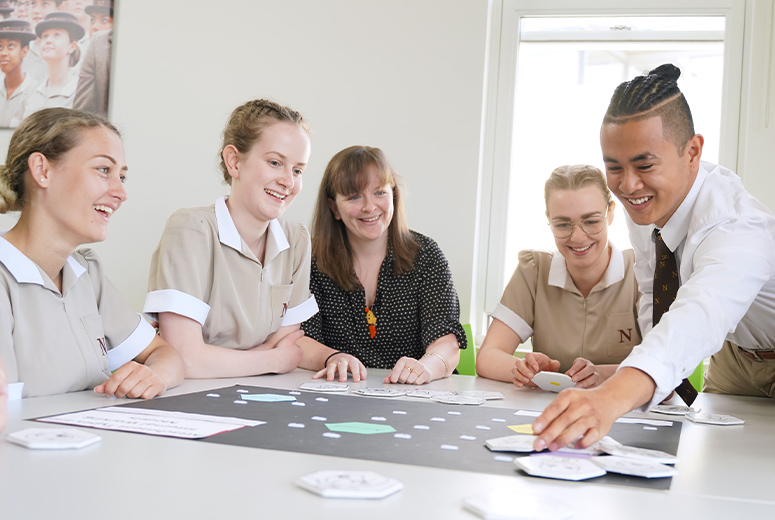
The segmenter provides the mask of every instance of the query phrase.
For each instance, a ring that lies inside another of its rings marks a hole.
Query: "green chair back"
[[[460,349],[460,357],[457,369],[458,373],[462,375],[476,376],[475,361],[475,347],[471,325],[469,324],[464,324],[463,327],[465,331],[467,342],[467,349]]]
[[[688,378],[693,387],[699,392],[701,392],[703,387],[704,377],[704,362],[700,362],[694,371]]]

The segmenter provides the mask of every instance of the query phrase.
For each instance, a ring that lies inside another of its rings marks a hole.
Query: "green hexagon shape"
[[[389,433],[397,431],[394,428],[388,425],[377,424],[358,422],[346,422],[342,423],[326,423],[325,426],[331,431],[336,432],[362,434],[367,435],[372,434]]]

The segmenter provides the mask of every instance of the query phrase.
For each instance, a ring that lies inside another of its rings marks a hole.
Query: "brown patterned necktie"
[[[654,229],[655,238],[656,260],[653,291],[653,312],[652,316],[653,326],[657,325],[664,313],[668,311],[671,304],[675,301],[679,286],[678,268],[674,252],[670,251],[661,236],[659,230]],[[687,378],[674,390],[689,407],[699,394]]]

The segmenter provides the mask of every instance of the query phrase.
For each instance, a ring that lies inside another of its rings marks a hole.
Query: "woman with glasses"
[[[637,323],[637,302],[639,295],[633,270],[634,258],[632,250],[621,251],[608,241],[608,227],[613,221],[615,205],[602,172],[593,166],[573,165],[555,168],[545,185],[546,216],[557,247],[555,252],[528,250],[519,253],[519,264],[492,315],[492,321],[476,361],[477,373],[483,377],[512,383],[518,387],[533,386],[532,379],[538,371],[560,371],[566,373],[581,388],[593,387],[612,375],[618,365],[641,340]],[[524,360],[513,357],[517,346],[532,336],[533,352],[527,353]]]

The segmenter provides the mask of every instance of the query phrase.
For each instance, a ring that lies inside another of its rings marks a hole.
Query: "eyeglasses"
[[[576,225],[578,225],[584,233],[591,236],[596,235],[603,231],[608,211],[608,208],[603,215],[594,215],[581,220],[578,224],[572,222],[568,220],[554,220],[548,223],[554,236],[561,239],[569,238],[573,233]]]

